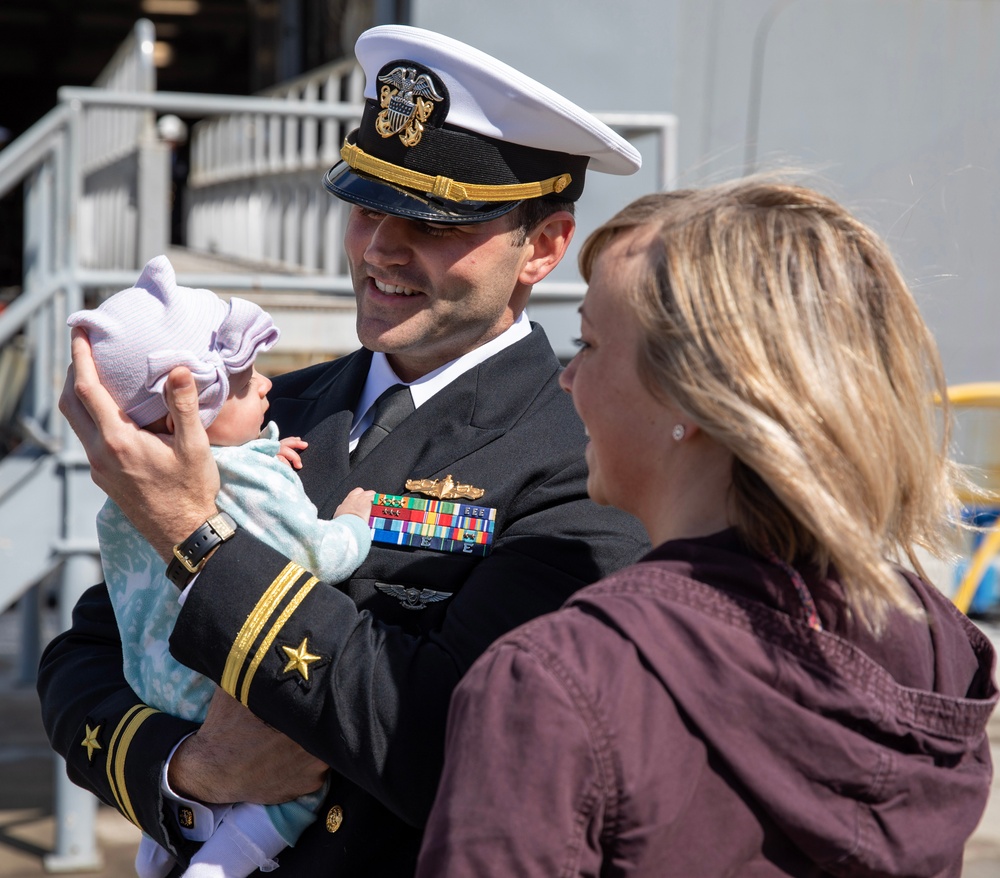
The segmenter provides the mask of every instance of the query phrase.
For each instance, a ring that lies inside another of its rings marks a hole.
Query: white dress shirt
[[[374,352],[367,378],[359,400],[350,434],[349,450],[354,449],[361,435],[373,420],[370,410],[373,404],[386,389],[393,385],[402,383],[409,386],[415,409],[419,407],[461,375],[500,351],[528,336],[531,331],[530,322],[523,311],[510,327],[494,339],[451,361],[410,383],[401,381],[392,368],[383,352]]]

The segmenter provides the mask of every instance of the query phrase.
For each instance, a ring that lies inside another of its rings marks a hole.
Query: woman
[[[425,837],[419,876],[960,875],[963,846],[984,810],[992,772],[985,726],[997,698],[991,644],[932,586],[886,559],[905,557],[919,570],[912,550],[946,548],[960,475],[945,455],[948,436],[937,428],[934,390],[943,397],[943,374],[933,340],[883,242],[836,203],[809,189],[750,178],[705,190],[657,194],[635,201],[589,237],[580,258],[589,286],[583,305],[580,351],[561,379],[588,429],[589,494],[638,516],[656,547],[642,562],[577,594],[562,610],[509,633],[478,661],[454,695],[449,722],[446,769]]]

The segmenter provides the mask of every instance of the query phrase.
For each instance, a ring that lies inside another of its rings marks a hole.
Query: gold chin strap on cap
[[[443,176],[434,176],[407,169],[367,154],[359,146],[345,142],[340,156],[352,169],[396,185],[430,194],[450,201],[497,202],[518,201],[561,192],[573,181],[571,175],[566,173],[538,182],[503,185],[497,185],[462,183]]]

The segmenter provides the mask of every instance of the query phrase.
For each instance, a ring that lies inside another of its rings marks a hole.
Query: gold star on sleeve
[[[320,659],[320,656],[308,653],[307,642],[305,637],[296,650],[289,646],[282,647],[289,659],[284,669],[286,673],[293,670],[297,670],[302,675],[304,679],[308,680],[309,676],[309,664]]]
[[[89,725],[85,725],[85,737],[81,743],[82,746],[87,748],[88,756],[88,761],[92,761],[93,754],[94,750],[103,749],[97,739],[101,726],[99,725],[92,729]]]

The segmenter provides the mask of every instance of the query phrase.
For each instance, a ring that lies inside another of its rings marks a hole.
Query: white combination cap
[[[547,197],[572,203],[581,196],[587,169],[626,176],[640,168],[641,154],[627,141],[592,115],[557,93],[497,59],[457,40],[427,30],[399,25],[384,25],[367,30],[358,38],[355,51],[366,76],[365,111],[359,128],[348,136],[338,164],[324,177],[327,190],[348,201],[397,215],[439,222],[467,223],[492,219],[509,211],[528,198]]]
[[[229,377],[251,368],[258,354],[271,349],[280,335],[269,314],[254,303],[233,296],[228,303],[209,290],[177,286],[174,269],[166,256],[158,256],[147,263],[134,287],[120,291],[103,302],[97,309],[77,311],[68,317],[68,326],[82,326],[88,334],[100,380],[122,410],[140,426],[145,426],[168,414],[164,393],[167,376],[176,366],[186,366],[192,373],[199,392],[200,419],[206,428],[212,423],[229,395]]]

